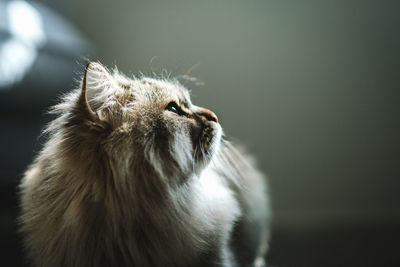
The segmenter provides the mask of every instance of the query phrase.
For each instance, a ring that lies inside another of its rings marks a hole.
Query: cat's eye
[[[171,102],[167,105],[165,109],[175,113],[179,115],[186,115],[186,113],[178,106],[176,102],[173,101]]]

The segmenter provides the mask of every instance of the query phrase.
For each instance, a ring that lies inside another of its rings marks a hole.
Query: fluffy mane
[[[160,80],[150,78],[130,79],[115,71],[111,73],[99,63],[90,63],[87,68],[80,87],[62,98],[60,103],[50,110],[57,116],[44,131],[50,136],[44,147],[26,173],[21,185],[21,226],[29,259],[37,266],[232,266],[243,258],[252,263],[257,255],[265,255],[267,236],[267,205],[265,186],[262,175],[230,144],[222,139],[222,130],[215,115],[209,110],[195,106],[190,101],[188,91],[176,81]],[[242,256],[235,246],[241,242],[253,242],[255,237],[242,239],[240,230],[244,221],[260,230],[254,250],[250,256]]]

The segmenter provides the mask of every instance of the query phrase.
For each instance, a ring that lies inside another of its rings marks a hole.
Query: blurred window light
[[[33,47],[25,44],[17,39],[12,38],[4,42],[0,47],[0,88],[6,88],[11,85],[23,79],[25,72],[30,68],[34,61],[37,55],[36,49]]]
[[[46,39],[43,27],[42,19],[40,13],[31,5],[24,1],[17,0],[7,3],[6,12],[9,30],[11,37],[0,43],[0,88],[9,88],[13,84],[22,80],[25,74],[30,68],[34,62],[37,56],[37,49],[45,43]]]
[[[39,45],[43,44],[45,40],[45,35],[43,30],[43,26],[41,16],[37,10],[28,3],[24,1],[12,1],[8,3],[7,8],[8,21],[11,33],[15,36],[24,40],[25,41]]]

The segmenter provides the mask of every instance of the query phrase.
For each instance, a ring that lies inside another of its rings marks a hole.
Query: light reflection
[[[25,74],[32,65],[37,56],[37,49],[45,43],[46,37],[43,29],[43,25],[41,15],[33,6],[26,2],[18,0],[7,3],[6,12],[8,25],[11,36],[11,38],[0,44],[0,88],[6,88],[17,82],[22,80]]]
[[[3,87],[4,88],[13,84],[23,79],[25,73],[30,67],[33,63],[37,55],[36,48],[28,45],[15,38],[12,38],[3,43],[0,47],[0,88]]]
[[[44,43],[45,39],[45,35],[43,30],[43,26],[41,16],[38,11],[25,1],[12,1],[8,3],[7,8],[8,21],[11,33],[15,36],[29,43],[33,43],[39,45]]]

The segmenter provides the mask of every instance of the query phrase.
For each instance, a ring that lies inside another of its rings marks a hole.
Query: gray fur
[[[111,73],[98,63],[89,63],[80,88],[67,95],[52,111],[58,116],[46,129],[49,139],[40,153],[26,172],[21,185],[21,227],[29,261],[36,266],[260,266],[267,250],[269,211],[264,177],[232,145],[222,139],[222,129],[210,111],[193,105],[185,88],[177,82],[147,78],[129,79],[117,72]],[[184,117],[164,108],[170,101],[175,101],[185,113]]]

